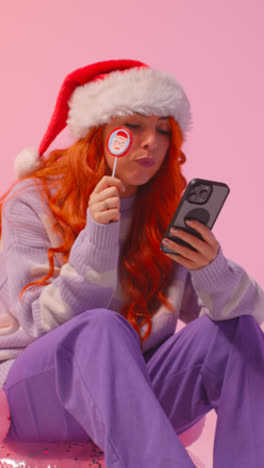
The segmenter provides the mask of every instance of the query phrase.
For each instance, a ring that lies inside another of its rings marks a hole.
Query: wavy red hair
[[[170,311],[174,312],[174,306],[166,299],[166,292],[170,284],[172,269],[172,261],[160,249],[160,243],[186,186],[186,180],[181,171],[181,165],[187,160],[182,150],[183,137],[179,126],[175,120],[170,117],[171,133],[171,140],[168,152],[161,167],[155,176],[145,185],[139,186],[133,210],[133,220],[120,256],[119,266],[121,285],[129,299],[120,312],[129,321],[140,337],[141,347],[143,342],[149,335],[151,331],[151,316],[160,304],[166,305]],[[73,242],[86,224],[86,215],[89,198],[98,182],[107,172],[107,165],[104,157],[103,142],[103,134],[104,126],[92,128],[86,137],[78,141],[68,148],[52,151],[46,160],[43,160],[40,168],[27,178],[39,181],[38,187],[42,198],[48,201],[48,206],[56,221],[53,227],[54,231],[61,236],[62,242],[59,247],[48,249],[49,270],[48,274],[36,281],[25,286],[20,293],[20,298],[29,287],[36,287],[50,284],[54,271],[54,258],[59,252],[66,264]],[[0,200],[0,234],[1,232],[1,214],[3,203],[15,183]],[[146,334],[141,338],[140,329],[147,322]]]

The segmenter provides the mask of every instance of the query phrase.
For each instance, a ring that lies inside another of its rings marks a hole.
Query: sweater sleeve
[[[119,231],[120,221],[107,224],[96,223],[91,216],[88,207],[86,226],[79,234],[72,245],[68,262],[61,267],[55,261],[55,272],[48,285],[35,288],[30,288],[25,291],[21,302],[19,295],[24,286],[43,277],[49,270],[47,250],[52,246],[44,226],[40,219],[39,214],[30,202],[14,197],[4,205],[2,216],[2,235],[3,251],[7,276],[9,293],[9,304],[11,312],[25,331],[34,338],[38,337],[86,310],[93,308],[107,307],[112,297],[117,281],[117,270],[119,251]]]
[[[213,321],[226,320],[245,315],[253,315],[260,325],[264,319],[264,295],[263,291],[256,281],[250,277],[242,267],[230,260],[226,259],[220,246],[217,257],[208,265],[198,270],[193,270],[189,272],[189,279],[187,283],[189,290],[188,299],[184,299],[186,304],[193,303],[193,314],[201,316],[207,314]],[[188,316],[188,310],[183,311],[183,315]]]

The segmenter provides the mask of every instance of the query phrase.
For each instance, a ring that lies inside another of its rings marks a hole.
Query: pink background
[[[188,180],[194,177],[208,178],[228,183],[231,192],[214,228],[214,233],[221,244],[227,257],[242,265],[253,278],[264,288],[264,281],[261,269],[263,261],[263,233],[264,223],[261,210],[263,205],[263,120],[264,96],[263,89],[264,77],[263,54],[264,32],[264,4],[262,0],[165,0],[161,2],[146,0],[121,1],[54,0],[39,2],[32,0],[10,0],[2,3],[0,23],[1,79],[1,161],[0,184],[2,194],[14,180],[13,169],[14,158],[22,148],[32,145],[38,146],[48,124],[59,89],[64,78],[70,71],[95,61],[122,58],[138,59],[158,68],[174,73],[184,87],[191,101],[194,124],[184,148],[188,160],[184,172]],[[208,438],[212,442],[212,431],[203,431],[197,451],[208,468],[212,466],[211,445],[205,450]],[[65,132],[53,146],[63,146],[69,139]],[[212,412],[206,420],[207,425],[210,420]]]

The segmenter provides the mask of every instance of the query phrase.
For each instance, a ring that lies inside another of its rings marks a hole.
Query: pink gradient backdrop
[[[93,2],[85,0],[48,0],[44,2],[11,0],[1,5],[0,32],[1,67],[1,164],[0,179],[1,195],[14,180],[13,163],[16,154],[23,148],[30,145],[38,146],[47,126],[61,84],[66,74],[74,69],[95,61],[113,58],[132,58],[142,60],[151,65],[174,73],[184,86],[192,104],[193,128],[184,147],[188,160],[184,171],[188,180],[194,177],[209,178],[227,183],[232,191],[214,228],[214,233],[222,245],[225,255],[243,266],[251,276],[264,286],[262,270],[263,254],[262,244],[264,223],[261,211],[263,200],[263,120],[264,96],[263,89],[264,77],[263,54],[264,31],[263,27],[264,5],[262,0],[232,0],[226,1],[198,0],[165,0],[161,2],[135,0],[131,3],[118,0]],[[212,467],[211,447],[206,449],[207,440],[204,435],[199,442],[197,452],[202,450],[206,468]],[[62,145],[68,140],[65,133],[54,145]],[[212,431],[208,430],[207,435],[212,442]]]

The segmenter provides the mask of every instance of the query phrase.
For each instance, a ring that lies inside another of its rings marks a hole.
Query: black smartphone
[[[170,233],[170,229],[173,227],[179,228],[188,232],[202,240],[203,239],[199,232],[189,226],[184,222],[190,218],[206,225],[207,225],[211,230],[230,191],[229,187],[225,183],[196,178],[189,182],[178,206],[174,214],[169,226],[164,235],[164,238],[168,238],[179,243],[181,245],[186,246],[195,251],[198,251],[189,244],[178,237]],[[161,250],[165,253],[170,253],[180,255],[176,253],[161,242]]]

